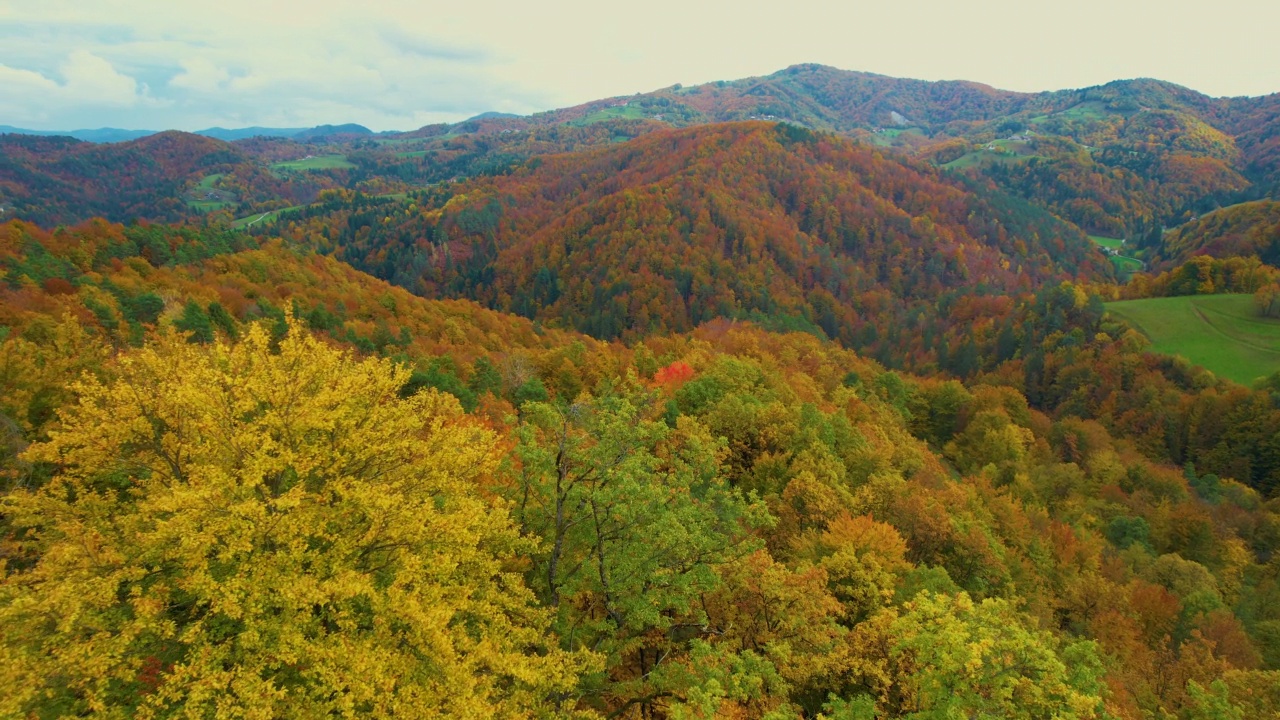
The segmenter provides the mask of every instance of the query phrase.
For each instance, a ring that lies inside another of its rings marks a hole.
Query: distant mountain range
[[[230,129],[218,127],[197,131],[192,133],[229,142],[256,137],[276,137],[301,140],[314,140],[337,135],[346,136],[376,135],[369,128],[355,124],[323,125],[311,128],[280,128],[254,127]],[[158,134],[163,131],[147,130],[130,130],[110,128],[47,131],[26,129],[0,124],[0,134],[15,134],[41,136],[63,136],[94,143],[109,143],[126,142]]]
[[[113,128],[105,128],[62,131],[47,131],[26,129],[5,125],[0,125],[0,134],[10,134],[55,137],[71,137],[82,141],[98,143],[106,143],[125,142],[149,136],[157,133],[157,131],[139,130],[128,130]]]
[[[311,141],[338,136],[348,139],[360,136],[387,136],[403,134],[398,131],[388,131],[377,133],[359,124],[348,123],[339,125],[323,125],[307,128],[279,128],[256,126],[241,128],[214,127],[190,133],[229,142],[257,137],[273,137],[304,141]],[[11,134],[50,137],[71,137],[78,140],[95,143],[115,143],[132,141],[164,132],[157,130],[133,130],[114,128],[106,128],[67,130],[36,130],[0,124],[0,134]],[[497,112],[485,112],[462,122],[467,123],[486,121],[519,119],[519,115]]]
[[[896,158],[994,186],[1115,245],[1125,239],[1131,251],[1159,263],[1200,251],[1202,234],[1190,234],[1176,248],[1162,248],[1164,233],[1220,209],[1260,200],[1280,201],[1280,94],[1245,98],[1212,98],[1174,84],[1150,79],[1122,80],[1095,87],[1039,93],[1016,93],[966,81],[932,82],[896,78],[817,65],[796,65],[766,76],[663,89],[525,116],[489,112],[455,123],[439,123],[408,132],[375,132],[356,124],[295,128],[210,128],[195,134],[104,129],[53,133],[0,126],[0,135],[0,202],[10,214],[43,224],[73,223],[99,214],[113,220],[174,220],[220,210],[245,221],[273,210],[311,204],[324,190],[345,189],[397,197],[444,181],[512,173],[536,158],[622,144],[654,132],[732,122],[769,122],[845,138]],[[1233,225],[1264,223],[1264,212],[1233,215]],[[1240,230],[1251,246],[1271,248],[1269,237]]]

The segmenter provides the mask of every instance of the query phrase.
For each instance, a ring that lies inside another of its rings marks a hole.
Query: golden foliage
[[[400,399],[408,373],[385,360],[359,360],[328,347],[293,324],[276,351],[261,325],[237,345],[192,346],[173,334],[120,361],[119,380],[105,385],[87,378],[58,430],[27,452],[28,459],[56,463],[59,470],[48,486],[4,499],[22,541],[0,584],[2,715],[189,716],[284,718],[376,716],[520,717],[554,712],[550,697],[571,687],[585,657],[562,654],[546,641],[547,619],[508,562],[524,546],[502,509],[480,497],[475,488],[495,462],[495,436],[464,419],[455,399],[431,391]]]

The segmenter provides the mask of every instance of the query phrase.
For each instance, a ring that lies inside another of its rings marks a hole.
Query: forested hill
[[[1191,115],[1233,135],[1245,134],[1275,119],[1280,94],[1254,98],[1213,98],[1176,84],[1154,79],[1119,80],[1096,87],[1029,93],[1009,91],[966,80],[929,81],[892,77],[813,64],[800,64],[763,76],[684,87],[680,85],[630,97],[611,98],[522,118],[500,118],[498,127],[566,122],[588,118],[599,119],[598,113],[660,115],[662,120],[676,126],[762,118],[786,120],[812,128],[846,133],[877,128],[915,128],[927,135],[959,136],[985,123],[1052,116],[1090,104],[1123,116],[1145,110],[1174,112]]]
[[[0,227],[0,668],[0,716],[259,714],[264,717],[359,714],[598,719],[983,717],[1094,720],[1271,718],[1280,710],[1280,512],[1280,385],[1251,391],[1147,352],[1141,336],[1107,320],[1082,286],[1051,282],[1015,308],[1007,330],[1015,357],[984,351],[985,372],[965,381],[896,373],[831,341],[717,319],[689,332],[607,343],[462,301],[426,301],[326,257],[233,231],[94,222],[52,231],[13,221]],[[651,139],[678,148],[690,138],[712,163],[737,141],[767,150],[780,137],[772,126],[737,126],[717,135],[720,151],[695,132]],[[869,163],[878,188],[908,190],[912,169]],[[597,172],[646,173],[645,161],[599,154]],[[566,175],[564,188],[530,186],[527,197],[581,194],[582,176]],[[819,168],[853,162],[818,141],[806,152]],[[991,323],[958,304],[946,310],[974,329]],[[760,166],[783,160],[757,151]]]
[[[682,126],[752,119],[776,120],[853,136],[870,143],[920,155],[954,170],[993,177],[1004,187],[1097,234],[1136,239],[1156,227],[1176,225],[1217,206],[1275,193],[1280,186],[1280,140],[1276,134],[1280,95],[1251,98],[1213,98],[1174,84],[1152,79],[1122,80],[1095,87],[1036,93],[1015,93],[968,81],[933,82],[889,77],[816,65],[797,65],[767,76],[688,87],[676,86],[637,96],[612,98],[522,118],[496,119],[476,128],[476,132],[514,132],[549,126],[640,120]]]
[[[312,202],[321,190],[339,188],[392,196],[441,181],[510,171],[532,157],[621,143],[654,131],[757,119],[840,134],[888,152],[911,156],[958,174],[994,180],[999,186],[1096,235],[1133,241],[1135,248],[1156,246],[1160,228],[1174,227],[1220,207],[1280,193],[1280,96],[1217,99],[1156,79],[1123,80],[1096,87],[1040,93],[1015,93],[968,81],[933,82],[895,78],[816,65],[797,65],[767,76],[606,99],[524,117],[486,114],[459,123],[433,125],[400,134],[369,134],[356,127],[322,128],[290,138],[248,139],[225,145],[206,137],[167,133],[113,146],[72,143],[66,139],[0,135],[0,203],[5,215],[45,224],[79,222],[98,215],[115,220],[175,221],[209,215],[218,220],[246,222],[267,212]]]
[[[905,304],[932,303],[949,291],[1008,293],[1071,277],[1105,278],[1110,266],[1077,229],[1032,206],[975,183],[961,183],[923,164],[904,161],[834,136],[771,123],[741,123],[653,133],[626,144],[590,152],[535,159],[514,173],[436,188],[410,204],[373,203],[334,196],[272,228],[429,297],[470,297],[497,309],[560,322],[605,338],[666,330],[683,331],[713,317],[763,317],[787,320],[852,344],[873,319]]]
[[[1154,254],[1154,259],[1163,266],[1176,266],[1197,255],[1220,257],[1257,255],[1262,261],[1273,266],[1280,266],[1280,202],[1263,200],[1236,205],[1207,214],[1164,235]]]
[[[316,147],[281,139],[253,139],[234,144],[195,134],[171,131],[116,144],[96,144],[63,137],[0,135],[0,218],[19,219],[44,225],[72,224],[99,217],[122,223],[140,219],[156,222],[176,222],[199,218],[214,210],[242,208],[246,213],[263,205],[270,208],[312,201],[320,189],[342,186],[347,179],[343,170],[330,170],[327,174],[274,172],[270,164],[324,151]],[[214,216],[227,221],[234,216]]]
[[[42,137],[0,134],[0,192],[7,214],[46,224],[80,221],[96,215],[120,221],[137,217],[177,220],[188,214],[180,195],[189,177],[245,161],[244,157],[225,142],[186,133],[167,132],[120,144],[99,145],[63,137]]]

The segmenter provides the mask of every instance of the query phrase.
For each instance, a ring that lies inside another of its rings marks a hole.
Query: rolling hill
[[[96,144],[63,137],[0,135],[0,203],[5,218],[18,218],[46,226],[77,223],[97,216],[122,223],[136,219],[170,222],[199,217],[212,209],[243,207],[243,215],[265,203],[268,209],[311,201],[321,189],[342,186],[344,178],[316,173],[273,173],[271,165],[325,152],[318,147],[280,139],[256,138],[233,144],[200,135],[170,131],[120,143]]]
[[[246,160],[227,143],[191,134],[168,132],[122,143],[98,145],[62,137],[0,136],[0,200],[15,216],[45,225],[74,222],[96,216],[123,221],[137,217],[176,220],[188,213],[179,195],[188,180]]]
[[[748,120],[776,121],[844,135],[867,145],[912,156],[983,182],[985,178],[1093,234],[1128,239],[1138,248],[1158,246],[1160,228],[1178,226],[1216,208],[1276,194],[1280,181],[1280,97],[1214,98],[1156,79],[1123,80],[1092,88],[1036,93],[1011,92],[968,81],[933,82],[889,77],[810,64],[791,67],[770,75],[607,99],[523,117],[488,112],[459,123],[431,125],[408,133],[373,133],[357,125],[323,126],[306,130],[256,129],[203,131],[236,143],[228,149],[243,156],[239,172],[228,174],[221,160],[207,173],[148,170],[151,138],[95,148],[68,148],[65,141],[12,137],[3,140],[4,167],[0,167],[0,200],[11,214],[41,223],[77,221],[104,214],[115,219],[171,220],[234,207],[233,219],[311,201],[321,189],[341,187],[388,194],[451,179],[506,172],[533,157],[619,143],[658,130]],[[310,156],[341,156],[340,175],[299,174],[286,180],[270,165],[305,160]],[[187,197],[203,179],[218,172],[227,175],[211,197]],[[140,167],[140,171],[93,186],[111,167]],[[83,193],[73,186],[79,173],[91,182]],[[70,155],[72,168],[55,167]],[[200,139],[180,142],[198,148]],[[262,138],[265,133],[293,138]]]
[[[1257,98],[1212,98],[1172,83],[1149,79],[1125,80],[1089,88],[1037,93],[1016,93],[966,81],[933,82],[889,77],[810,64],[794,66],[767,76],[686,87],[676,86],[636,96],[611,98],[521,118],[499,118],[466,126],[466,132],[511,133],[552,126],[626,122],[658,123],[676,127],[755,119],[782,121],[859,138],[865,142],[919,154],[956,169],[991,175],[1004,187],[1095,233],[1138,238],[1158,224],[1174,225],[1226,201],[1274,191],[1280,159],[1274,134],[1280,95]]]
[[[982,185],[956,180],[925,164],[886,157],[865,145],[784,125],[755,122],[651,133],[625,144],[580,153],[534,158],[516,172],[442,187],[402,203],[336,197],[255,232],[285,234],[429,297],[468,297],[498,309],[572,327],[606,338],[663,330],[684,331],[714,317],[754,317],[820,332],[855,345],[884,330],[911,305],[936,302],[946,292],[1011,294],[1057,278],[1110,278],[1110,264],[1081,232],[1043,212]]]
[[[1165,234],[1160,245],[1155,250],[1154,257],[1164,268],[1179,265],[1197,255],[1220,257],[1257,255],[1263,262],[1280,267],[1280,201],[1261,200],[1234,205],[1206,214]]]

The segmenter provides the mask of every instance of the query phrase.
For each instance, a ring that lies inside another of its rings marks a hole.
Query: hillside
[[[408,352],[420,358],[452,352],[459,361],[469,361],[475,354],[554,348],[587,338],[539,329],[526,319],[500,314],[463,300],[428,301],[358,271],[329,257],[290,250],[276,240],[260,244],[244,234],[206,229],[113,225],[97,221],[55,234],[19,221],[0,225],[0,325],[22,334],[31,325],[68,314],[121,346],[138,341],[145,326],[178,320],[188,300],[203,306],[218,305],[237,323],[263,318],[282,319],[285,310],[292,310],[312,328],[342,343],[368,351]]]
[[[1280,417],[1266,393],[1216,385],[1142,351],[1139,341],[1091,320],[1082,290],[1067,283],[1040,289],[1013,343],[1043,350],[972,383],[900,374],[812,334],[768,332],[750,324],[714,320],[692,331],[609,344],[461,301],[427,301],[325,257],[219,230],[94,223],[52,232],[14,221],[0,227],[0,470],[7,512],[0,520],[0,609],[11,672],[26,679],[0,700],[14,714],[52,707],[201,708],[227,665],[202,658],[236,644],[234,667],[278,688],[275,693],[212,690],[222,708],[328,707],[349,692],[439,709],[439,714],[572,712],[581,717],[668,717],[709,708],[722,715],[811,717],[850,701],[893,719],[939,708],[998,717],[1051,716],[1066,703],[1093,720],[1198,713],[1212,684],[1216,707],[1263,718],[1277,707],[1265,688],[1280,666],[1274,558]],[[740,142],[757,167],[787,167],[773,126],[655,135],[650,142],[728,164]],[[451,680],[421,684],[398,664],[368,669],[373,655],[418,669],[420,647],[377,633],[382,618],[402,629],[446,627]],[[852,195],[923,185],[965,210],[938,177],[871,158]],[[630,181],[636,201],[668,186],[655,159],[598,152],[589,161]],[[860,157],[848,145],[792,138],[817,166],[848,174]],[[105,594],[70,592],[102,574],[85,547],[114,558]],[[917,699],[921,676],[940,683],[962,676],[967,691]],[[293,669],[259,634],[285,634],[308,672]],[[95,658],[91,668],[36,650],[51,642]],[[471,612],[487,582],[506,611]],[[412,597],[447,586],[422,614],[403,610]],[[418,566],[458,554],[467,559],[424,574]],[[582,176],[566,175],[563,197],[580,197]],[[51,507],[75,520],[44,532]],[[414,577],[412,590],[385,589],[386,578]],[[746,689],[712,693],[728,673]],[[226,622],[214,601],[244,609]],[[579,170],[581,156],[547,159]],[[348,613],[374,622],[325,621]],[[105,669],[120,682],[94,686]],[[451,541],[471,528],[481,539]],[[796,181],[795,202],[811,199]]]
[[[1165,234],[1152,256],[1165,267],[1182,264],[1197,255],[1209,255],[1214,257],[1245,256],[1256,255],[1264,262],[1273,266],[1280,266],[1280,202],[1264,200],[1239,204],[1208,213]]]
[[[742,120],[770,115],[809,127],[838,132],[894,128],[914,128],[926,135],[960,135],[967,129],[995,121],[1021,117],[1047,117],[1091,107],[1117,113],[1130,113],[1140,109],[1175,111],[1240,124],[1266,104],[1263,100],[1217,100],[1175,84],[1151,79],[1122,80],[1090,88],[1034,93],[1006,91],[973,81],[928,81],[893,77],[814,64],[798,64],[766,76],[685,87],[679,85],[631,97],[613,98],[509,121],[535,124],[569,122],[590,116],[608,108],[631,108],[638,110],[668,111],[662,119],[676,125]]]
[[[920,154],[950,168],[992,175],[1004,188],[1036,202],[1093,233],[1139,239],[1157,223],[1174,224],[1241,194],[1274,192],[1278,162],[1274,135],[1279,97],[1216,99],[1170,83],[1150,79],[1122,80],[1091,88],[1037,93],[1016,93],[966,81],[933,82],[889,77],[816,65],[797,65],[767,76],[688,87],[676,86],[640,95],[607,99],[522,118],[503,118],[466,128],[467,132],[510,133],[552,126],[644,121],[678,127],[753,119],[777,120],[849,135],[873,144]]]
[[[5,219],[17,218],[43,225],[72,224],[99,216],[119,223],[139,219],[166,222],[197,218],[216,210],[238,211],[246,215],[259,207],[284,207],[312,200],[321,189],[346,185],[346,174],[276,172],[271,164],[325,152],[317,147],[281,139],[251,139],[234,144],[190,133],[166,132],[115,144],[96,144],[60,137],[0,135],[0,205]]]
[[[605,338],[690,329],[712,317],[755,317],[821,332],[854,346],[901,319],[912,305],[934,303],[946,292],[1010,293],[1053,279],[1110,277],[1109,264],[1081,232],[1036,209],[976,184],[960,183],[923,164],[905,162],[837,137],[766,123],[740,123],[647,134],[627,144],[581,153],[534,159],[515,173],[442,187],[398,205],[332,198],[260,232],[282,232],[428,297],[469,297],[497,309],[570,326]]]
[[[1154,246],[1159,228],[1177,226],[1219,206],[1275,195],[1280,178],[1280,151],[1275,130],[1280,112],[1279,97],[1214,99],[1180,86],[1149,79],[1118,81],[1092,88],[1019,94],[968,81],[931,82],[882,76],[815,65],[797,65],[767,76],[666,89],[522,117],[489,112],[459,123],[431,125],[412,132],[373,134],[359,125],[327,126],[290,132],[293,140],[245,137],[265,129],[205,131],[225,139],[244,138],[231,146],[209,145],[209,140],[172,133],[111,146],[77,146],[64,140],[9,137],[0,169],[0,201],[10,215],[41,223],[76,222],[98,215],[124,221],[134,217],[170,221],[226,211],[232,220],[312,201],[322,189],[343,188],[392,195],[446,180],[507,172],[530,158],[620,143],[657,130],[751,120],[778,121],[841,134],[886,151],[907,154],[981,181],[985,178],[1093,234],[1128,239],[1138,246]],[[172,166],[164,145],[182,145],[208,169]],[[340,158],[330,165],[285,165],[314,157]],[[238,157],[211,157],[229,151]]]
[[[99,145],[58,137],[43,138],[17,135],[0,135],[0,204],[6,205],[6,212],[36,223],[51,224],[74,222],[98,215],[117,220],[145,217],[177,220],[187,213],[179,194],[187,180],[245,160],[231,146],[216,140],[183,133],[163,133],[124,143]]]

